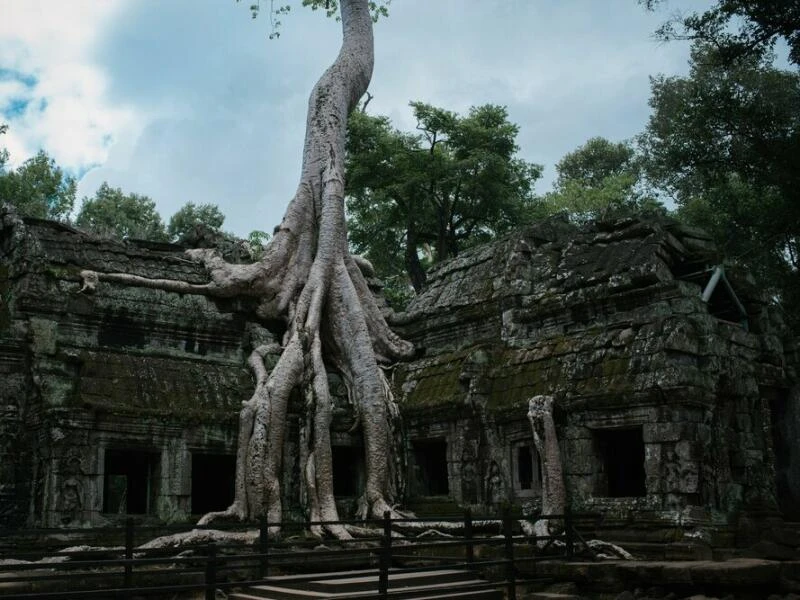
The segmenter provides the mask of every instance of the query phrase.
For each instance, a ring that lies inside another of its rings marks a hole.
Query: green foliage
[[[16,207],[20,214],[32,217],[66,221],[73,208],[76,194],[76,184],[73,178],[65,174],[45,152],[41,151],[14,170],[6,172],[3,167],[9,156],[5,150],[0,153],[0,200],[7,202]]]
[[[691,71],[688,77],[658,77],[651,80],[653,112],[641,141],[648,178],[675,198],[683,218],[707,228],[729,256],[747,264],[764,288],[783,300],[784,307],[799,305],[789,300],[800,296],[798,245],[800,227],[800,74],[775,69],[767,56],[750,55],[731,65],[722,60],[714,49],[700,46],[693,50]],[[800,324],[800,310],[795,309],[794,317]]]
[[[590,139],[582,146],[565,156],[556,166],[558,177],[553,190],[542,198],[539,210],[547,214],[566,212],[572,220],[580,222],[595,219],[599,220],[665,212],[664,208],[657,200],[641,191],[641,170],[633,147],[627,143],[614,143],[600,137]]]
[[[324,9],[327,17],[333,17],[337,15],[339,6],[337,0],[302,0],[302,5],[310,7],[313,10]],[[384,17],[388,16],[388,10],[391,0],[386,0],[376,1],[370,0],[368,3],[374,21],[377,21],[380,17]]]
[[[211,204],[206,204],[196,205],[192,202],[188,202],[175,213],[170,219],[167,228],[167,234],[171,240],[176,241],[186,234],[193,230],[199,225],[203,225],[208,227],[213,230],[220,230],[225,219],[217,205]]]
[[[260,230],[254,230],[249,233],[247,240],[250,248],[251,255],[254,261],[260,260],[264,253],[266,243],[270,238],[270,234]]]
[[[585,144],[574,151],[565,155],[556,167],[558,174],[557,185],[563,185],[568,182],[574,182],[588,187],[600,185],[607,177],[622,176],[637,177],[637,168],[634,162],[634,149],[627,143],[613,143],[601,137],[596,137],[588,140]]]
[[[161,218],[156,209],[154,201],[148,197],[136,194],[124,194],[120,188],[111,188],[105,181],[100,187],[93,198],[84,197],[76,222],[77,226],[101,236],[120,239],[129,238],[146,239],[156,241],[166,241],[168,237]]]
[[[276,39],[280,37],[281,17],[288,14],[292,10],[289,4],[276,6],[274,0],[269,0],[269,15],[271,30],[270,29],[269,39]],[[328,17],[336,17],[338,21],[338,12],[339,6],[337,0],[302,0],[302,6],[310,7],[313,10],[323,9]],[[388,16],[388,10],[391,0],[386,0],[376,1],[370,0],[368,3],[372,18],[376,23],[379,18]],[[248,6],[252,17],[255,20],[261,12],[261,0],[254,0],[256,1]],[[236,0],[238,3],[242,0]]]
[[[493,105],[474,107],[464,116],[420,102],[411,105],[417,120],[417,133],[404,133],[393,128],[388,118],[357,111],[350,118],[347,143],[347,197],[349,238],[354,250],[369,258],[387,284],[388,295],[400,301],[412,293],[409,284],[418,291],[425,283],[425,270],[428,265],[457,255],[461,249],[483,242],[525,220],[532,204],[532,184],[541,175],[541,167],[516,157],[518,127],[509,121],[505,107]]]
[[[690,39],[714,47],[722,61],[727,64],[749,56],[764,56],[772,50],[777,40],[782,39],[787,43],[790,51],[789,59],[796,65],[800,65],[800,0],[718,0],[709,9],[702,13],[694,12],[687,15],[671,18],[657,30],[656,35],[663,40]],[[650,11],[664,0],[638,0]]]

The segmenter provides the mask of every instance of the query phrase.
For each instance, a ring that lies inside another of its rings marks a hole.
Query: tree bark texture
[[[563,515],[566,507],[566,492],[564,483],[562,463],[553,417],[554,397],[547,395],[536,395],[529,400],[528,418],[530,422],[535,446],[542,462],[542,515]],[[555,523],[550,519],[541,519],[534,524],[534,531],[537,536],[552,535]]]

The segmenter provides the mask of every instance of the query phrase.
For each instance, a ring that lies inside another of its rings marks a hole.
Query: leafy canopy
[[[203,204],[197,205],[189,201],[175,213],[170,219],[167,228],[167,234],[171,240],[175,241],[189,233],[198,226],[204,226],[214,230],[220,230],[225,219],[217,205],[211,204]]]
[[[565,213],[574,221],[582,222],[592,219],[610,219],[643,214],[663,213],[665,209],[657,200],[642,191],[641,169],[634,148],[627,142],[615,143],[601,137],[594,137],[574,151],[565,155],[556,166],[558,176],[553,190],[543,197],[537,212],[546,214]]]
[[[800,73],[775,69],[768,55],[750,55],[732,64],[727,64],[711,46],[696,46],[692,53],[689,77],[656,77],[651,80],[653,111],[641,141],[647,177],[674,197],[684,218],[709,230],[728,256],[747,264],[756,276],[762,287],[781,299],[785,307],[800,306],[800,285],[798,281],[800,226]]]
[[[778,40],[784,40],[789,48],[789,59],[796,65],[800,65],[800,0],[719,0],[703,13],[693,12],[687,15],[671,18],[657,30],[656,35],[663,40],[689,39],[714,47],[721,61],[728,64],[748,56],[769,54]],[[638,0],[650,11],[658,5],[664,0]]]
[[[412,102],[411,106],[417,122],[416,133],[396,131],[387,117],[366,115],[363,111],[355,111],[349,122],[347,145],[347,198],[349,239],[355,250],[367,256],[384,279],[396,285],[395,291],[408,290],[409,283],[417,291],[425,284],[425,266],[455,256],[464,248],[483,242],[520,223],[526,218],[533,199],[532,184],[541,174],[541,167],[519,159],[516,141],[518,126],[508,121],[507,108],[489,104],[473,108],[464,116],[420,102]]]
[[[124,194],[120,188],[113,188],[104,182],[97,191],[94,198],[85,197],[76,220],[76,226],[101,236],[122,239],[130,237],[158,241],[166,241],[168,237],[154,201],[146,196],[135,194]]]
[[[39,218],[67,221],[74,205],[76,194],[76,182],[73,178],[65,174],[45,152],[41,150],[15,170],[5,171],[5,164],[8,159],[8,153],[3,149],[0,153],[0,201],[7,202],[14,206],[21,215]],[[1,126],[0,133],[5,131],[7,127]]]

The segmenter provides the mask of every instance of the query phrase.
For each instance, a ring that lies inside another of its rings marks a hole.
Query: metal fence
[[[274,573],[298,573],[330,572],[356,566],[374,568],[379,598],[402,598],[404,592],[389,589],[389,572],[417,572],[444,567],[469,570],[488,578],[483,586],[506,589],[506,597],[515,600],[518,584],[535,582],[535,561],[560,557],[568,560],[574,556],[576,544],[584,542],[574,527],[573,515],[538,515],[537,519],[557,519],[564,524],[562,534],[536,537],[526,535],[507,511],[502,518],[475,518],[467,511],[462,518],[424,519],[391,519],[388,512],[382,520],[299,523],[281,523],[281,539],[270,539],[270,524],[265,521],[203,527],[190,526],[142,527],[129,517],[124,528],[82,529],[51,529],[0,531],[0,566],[0,597],[15,600],[31,599],[124,598],[173,595],[184,592],[205,593],[206,600],[214,600],[217,588],[224,591],[262,584]],[[202,529],[257,532],[251,543],[210,541],[181,548],[142,549],[141,542],[158,536]],[[351,540],[319,539],[303,535],[311,526],[356,525],[368,534]],[[392,536],[395,530],[411,531],[438,524],[451,532],[444,536]],[[122,543],[110,546],[101,544],[117,540]],[[374,593],[352,597],[374,597]],[[81,545],[70,548],[77,539]],[[524,564],[525,577],[520,576]]]

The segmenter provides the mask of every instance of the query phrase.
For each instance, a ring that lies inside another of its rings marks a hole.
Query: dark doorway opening
[[[529,490],[533,488],[534,472],[534,461],[530,446],[524,445],[517,447],[517,466],[519,485],[520,489],[525,490]]]
[[[232,455],[192,453],[191,496],[191,509],[193,514],[204,514],[208,512],[224,510],[232,504],[234,498],[236,457]]]
[[[798,435],[798,423],[800,423],[800,407],[797,403],[797,397],[789,394],[786,390],[777,390],[773,392],[762,389],[762,396],[768,397],[771,416],[771,428],[773,447],[774,452],[777,495],[779,507],[785,519],[793,521],[800,521],[800,480],[793,478],[791,474],[800,472],[800,465],[798,465],[798,453],[792,449]]]
[[[646,495],[644,462],[645,454],[641,426],[636,428],[595,430],[595,441],[601,470],[597,482],[596,495],[610,497],[641,497]]]
[[[415,467],[415,478],[419,494],[426,496],[443,496],[449,494],[449,488],[447,466],[447,443],[443,440],[412,441],[413,452]]]
[[[332,446],[333,478],[334,497],[358,497],[363,493],[365,480],[364,448],[356,446]]]
[[[154,513],[160,467],[160,454],[152,451],[128,450],[105,450],[105,459],[103,512],[122,514],[149,514]]]

